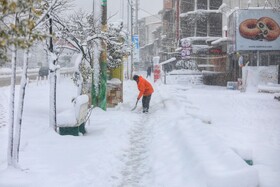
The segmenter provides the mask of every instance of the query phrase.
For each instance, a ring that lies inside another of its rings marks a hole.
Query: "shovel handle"
[[[139,100],[137,99],[136,103],[134,107],[134,109],[133,107],[131,111],[135,110],[137,106]]]

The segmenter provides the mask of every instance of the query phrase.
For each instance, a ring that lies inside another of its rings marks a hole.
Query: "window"
[[[260,57],[261,55],[260,60],[260,66],[268,66],[268,54],[261,54]]]
[[[197,23],[197,27],[196,36],[207,36],[207,19],[201,19],[203,20],[198,20]]]
[[[219,8],[222,4],[222,0],[210,0],[210,8],[208,9],[213,10],[215,10],[219,9]]]
[[[183,0],[181,3],[181,12],[184,13],[190,11],[194,11],[194,7],[195,3],[194,0]]]
[[[207,0],[197,0],[197,9],[202,9],[207,10]]]
[[[270,57],[270,65],[279,65],[280,67],[280,55],[278,54],[272,53]]]
[[[221,37],[222,35],[222,14],[219,13],[215,14],[214,15],[213,13],[209,15],[209,36],[214,36]]]
[[[181,20],[181,27],[182,31],[185,31],[180,33],[182,33],[182,38],[189,37],[191,37],[195,35],[194,31],[195,25],[195,24],[189,22],[185,19],[183,20]]]

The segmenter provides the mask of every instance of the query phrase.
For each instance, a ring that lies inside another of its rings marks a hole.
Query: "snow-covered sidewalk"
[[[261,93],[242,93],[221,87],[198,86],[193,88],[181,85],[164,85],[160,83],[154,84],[155,92],[152,96],[150,114],[141,114],[141,103],[136,110],[131,112],[138,92],[134,81],[124,81],[124,102],[116,107],[105,112],[97,108],[93,110],[89,125],[86,126],[87,134],[79,137],[67,136],[60,136],[50,129],[48,123],[48,100],[49,88],[47,84],[40,85],[30,84],[27,90],[26,106],[24,113],[22,139],[20,157],[20,163],[22,170],[6,169],[7,132],[7,119],[8,103],[6,99],[0,101],[0,186],[42,187],[46,186],[83,187],[143,186],[160,187],[251,187],[259,185],[259,187],[276,187],[280,182],[279,176],[280,172],[280,103],[271,94]],[[63,79],[58,86],[58,113],[64,110],[71,105],[71,98],[75,96],[76,90],[70,79]],[[0,88],[0,98],[6,98],[9,93],[9,88]],[[253,160],[253,166],[249,166],[244,160]]]

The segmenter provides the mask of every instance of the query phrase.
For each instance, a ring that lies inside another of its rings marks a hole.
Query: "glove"
[[[139,101],[141,99],[137,97],[137,101]]]

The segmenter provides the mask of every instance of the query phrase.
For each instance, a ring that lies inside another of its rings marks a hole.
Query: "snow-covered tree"
[[[15,1],[1,0],[0,16],[1,34],[1,44],[0,49],[3,56],[8,56],[6,52],[9,46],[12,55],[11,60],[12,67],[11,88],[9,118],[9,130],[8,153],[8,165],[11,166],[16,167],[19,160],[19,152],[21,132],[22,117],[24,105],[24,99],[27,81],[27,71],[29,55],[29,50],[36,40],[43,40],[46,36],[45,30],[40,30],[41,26],[43,25],[47,15],[49,15],[57,8],[64,4],[62,0],[24,0],[26,1],[19,0]],[[15,89],[16,67],[18,59],[17,54],[18,49],[24,49],[23,69],[23,73],[22,73],[18,107],[17,116],[15,116]]]
[[[94,65],[94,44],[95,46],[94,39],[98,37],[96,34],[96,29],[93,27],[94,21],[91,14],[89,15],[80,11],[80,13],[76,13],[70,16],[70,19],[66,20],[58,19],[54,19],[54,23],[58,30],[58,37],[66,40],[81,53],[81,57],[78,62],[77,59],[75,64],[76,68],[75,75],[73,79],[75,83],[79,82],[79,77],[83,77],[83,81],[81,90],[84,90],[80,94],[89,92],[89,90],[86,90],[86,86],[90,83]]]
[[[123,30],[123,23],[118,21],[118,24],[110,24],[107,31],[101,31],[100,27],[96,26],[98,21],[94,19],[94,14],[86,14],[81,12],[75,13],[67,20],[55,20],[60,32],[60,37],[65,39],[72,44],[75,48],[79,50],[82,55],[78,66],[76,60],[76,71],[74,75],[74,82],[77,83],[82,79],[82,85],[76,84],[83,87],[80,89],[84,92],[81,93],[90,93],[89,84],[91,80],[93,82],[92,87],[93,85],[95,94],[92,94],[92,101],[98,94],[98,88],[100,83],[99,74],[100,73],[99,60],[101,50],[101,41],[105,41],[107,48],[107,68],[109,69],[119,67],[123,60],[123,57],[128,55],[128,51],[129,51],[125,45],[125,40],[128,38],[126,33]]]
[[[115,68],[119,66],[123,63],[123,59],[124,57],[129,55],[129,50],[130,50],[129,46],[126,45],[126,42],[128,37],[128,33],[124,32],[123,27],[123,22],[121,21],[119,22],[117,22],[109,24],[108,35],[109,40],[107,48],[108,48],[108,68],[111,69]]]

